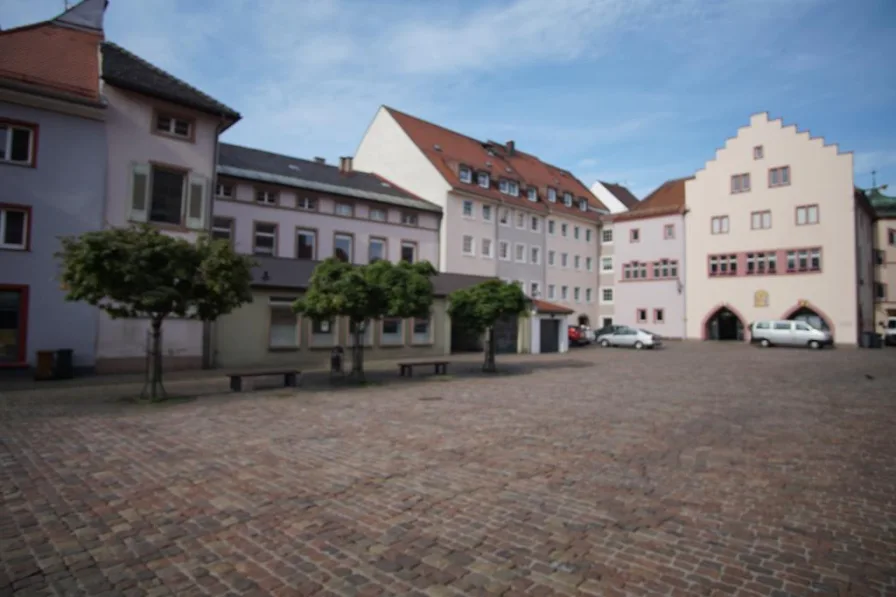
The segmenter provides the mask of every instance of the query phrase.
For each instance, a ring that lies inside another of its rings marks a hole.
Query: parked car
[[[603,347],[615,346],[632,347],[636,349],[651,348],[656,348],[661,346],[661,340],[659,336],[648,331],[624,326],[615,326],[616,330],[610,333],[598,336],[597,342]]]
[[[784,320],[766,320],[752,323],[750,327],[751,337],[751,342],[756,343],[763,347],[778,346],[798,346],[819,349],[825,346],[833,345],[833,338],[830,333],[813,327],[804,321]]]
[[[568,325],[568,338],[570,346],[582,346],[590,343],[584,330],[580,326],[572,325]]]
[[[611,324],[609,325],[605,325],[599,329],[595,331],[595,341],[599,338],[604,335],[615,333],[619,329],[626,326],[616,325]]]

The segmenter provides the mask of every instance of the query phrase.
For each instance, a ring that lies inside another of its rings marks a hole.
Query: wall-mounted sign
[[[806,307],[809,305],[809,301],[805,300],[800,300],[799,303],[798,303],[800,307]]]
[[[754,307],[768,307],[769,303],[769,295],[767,291],[763,290],[757,290],[754,294]]]

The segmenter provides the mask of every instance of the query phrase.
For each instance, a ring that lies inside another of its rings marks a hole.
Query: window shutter
[[[150,200],[149,186],[150,180],[150,166],[147,164],[133,164],[132,168],[131,183],[131,205],[129,219],[136,222],[144,222],[148,221],[149,206]]]
[[[187,196],[185,203],[185,221],[187,228],[198,230],[204,229],[205,223],[207,180],[204,176],[190,173],[189,178]]]

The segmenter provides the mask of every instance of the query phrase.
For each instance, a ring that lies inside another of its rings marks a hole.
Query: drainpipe
[[[682,323],[683,321],[682,340],[687,339],[687,285],[686,281],[687,263],[687,216],[689,211],[686,207],[682,213],[682,263],[679,269],[679,284],[681,285],[683,313]]]
[[[217,164],[219,156],[219,152],[220,136],[227,127],[227,120],[222,114],[220,120],[216,127],[216,132],[214,149],[213,153],[212,174],[208,192],[210,198],[207,209],[207,219],[205,232],[210,236],[211,234],[213,215],[215,191],[217,183]],[[215,365],[215,359],[214,350],[212,342],[212,322],[203,321],[202,338],[202,369],[212,369]]]

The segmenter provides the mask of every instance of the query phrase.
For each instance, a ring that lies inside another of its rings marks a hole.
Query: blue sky
[[[224,135],[227,141],[308,158],[320,155],[332,162],[340,155],[351,155],[380,104],[385,104],[478,138],[515,141],[520,149],[571,170],[589,186],[595,179],[625,183],[641,198],[668,178],[693,174],[755,112],[765,111],[855,153],[856,183],[868,187],[872,168],[878,169],[878,182],[896,183],[896,0],[493,0],[486,2],[467,0],[111,0],[106,16],[106,36],[240,111],[245,118]],[[3,0],[0,4],[0,24],[4,29],[55,16],[64,0]]]

